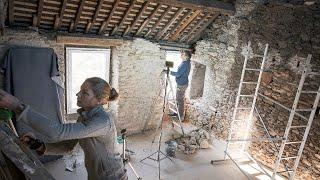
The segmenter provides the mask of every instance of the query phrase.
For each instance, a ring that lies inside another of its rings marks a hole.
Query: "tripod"
[[[121,132],[121,137],[123,141],[122,151],[123,155],[123,162],[125,166],[127,163],[132,170],[138,180],[141,180],[142,179],[137,173],[129,161],[129,158],[126,157],[126,129],[122,129]]]
[[[157,129],[160,128],[160,133],[158,141],[158,150],[150,155],[146,157],[139,161],[142,162],[147,159],[150,159],[154,161],[157,161],[158,165],[158,176],[160,180],[161,174],[161,170],[160,161],[165,159],[167,158],[172,162],[173,162],[172,159],[160,150],[161,146],[162,132],[162,128],[164,117],[165,110],[166,104],[167,90],[169,74],[169,66],[167,66],[166,73],[165,88],[163,102],[163,107],[161,119],[159,127],[158,126]],[[157,154],[157,159],[151,157],[154,155]],[[160,158],[161,153],[164,157],[162,158]]]

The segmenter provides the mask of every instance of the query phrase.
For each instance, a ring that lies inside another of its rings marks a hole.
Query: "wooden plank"
[[[146,19],[145,20],[140,27],[136,33],[135,36],[139,36],[139,35],[145,27],[149,22],[152,18],[153,20],[153,18],[158,10],[159,10],[161,6],[162,5],[158,4],[151,15]]]
[[[116,31],[120,28],[122,27],[120,26],[122,26],[124,22],[127,18],[130,12],[134,6],[134,5],[137,1],[138,0],[133,0],[131,4],[128,9],[127,9],[125,14],[124,16],[119,24],[120,25],[114,26],[116,27],[112,30],[111,35],[114,35]]]
[[[201,18],[201,20],[196,23],[195,27],[193,27],[191,31],[187,34],[182,37],[179,41],[182,42],[188,37],[196,31],[197,31],[197,30],[207,19],[208,21],[208,17],[210,16],[210,14],[209,12],[206,16],[205,14],[205,17]]]
[[[6,21],[5,17],[6,19],[7,10],[7,6],[8,4],[3,1],[0,1],[0,36],[3,35],[4,35],[5,21]]]
[[[86,27],[85,32],[85,33],[89,33],[90,30],[92,26],[92,21],[90,20],[89,19]]]
[[[98,0],[97,5],[94,16],[93,15],[92,22],[88,28],[85,32],[88,33],[92,30],[92,28],[94,25],[96,21],[100,11],[104,2],[104,0]]]
[[[61,43],[71,45],[80,45],[89,46],[102,47],[106,47],[119,46],[121,45],[126,41],[121,39],[116,39],[98,38],[81,37],[69,36],[57,36],[57,43]]]
[[[203,31],[208,27],[206,26],[209,26],[220,14],[221,13],[217,13],[206,22],[208,23],[206,23],[202,26],[200,30],[197,31],[194,35],[190,37],[187,43],[189,43],[193,41],[198,39]]]
[[[168,6],[166,10],[162,16],[161,14],[161,16],[153,26],[145,35],[145,37],[149,36],[149,34],[155,30],[159,25],[160,23],[169,12],[171,10],[171,6]]]
[[[10,172],[9,168],[7,164],[4,156],[2,152],[0,150],[0,168],[1,172],[0,174],[4,174],[2,175],[6,177],[4,177],[5,179],[6,180],[13,180],[13,179]]]
[[[186,21],[183,25],[182,23],[182,27],[181,25],[179,29],[178,27],[178,29],[173,35],[171,38],[171,40],[175,41],[180,35],[181,32],[188,26],[189,26],[189,25],[201,12],[201,10],[196,10]]]
[[[59,23],[60,23],[60,19],[59,15],[56,15],[55,17],[54,30],[55,31],[59,30],[58,29]]]
[[[19,139],[14,135],[11,129],[7,127],[7,126],[4,122],[0,122],[0,148],[3,153],[14,163],[17,168],[25,174],[27,178],[32,179],[39,179],[54,180],[54,179],[51,174],[47,171],[35,155],[33,155],[31,151],[25,146],[21,144]]]
[[[56,30],[59,30],[61,26],[63,19],[66,8],[67,2],[67,0],[63,0],[60,11],[59,15],[59,19],[58,26],[57,25]]]
[[[109,14],[108,18],[104,22],[101,26],[99,30],[98,34],[102,34],[105,30],[109,23],[111,19],[111,18],[113,15],[120,2],[120,0],[116,0],[116,2],[114,4],[113,8]]]
[[[162,30],[157,33],[156,38],[158,41],[161,37],[168,29],[176,20],[179,16],[185,9],[186,8],[180,8],[171,19],[165,26]]]
[[[38,19],[36,14],[33,14],[33,18],[32,27],[37,27]]]
[[[166,34],[163,39],[165,39],[169,38],[170,35],[171,37],[171,33],[175,32],[178,27],[180,26],[183,21],[184,19],[185,21],[185,18],[189,16],[192,12],[193,11],[189,11],[187,12],[182,16],[184,17],[180,17],[182,18],[173,26],[175,27],[172,27],[170,31],[168,31],[170,32]]]
[[[37,13],[38,11],[37,16],[37,26],[39,27],[41,19],[43,9],[44,1],[45,0],[39,0],[38,4],[38,8]]]
[[[235,13],[235,8],[233,4],[231,3],[221,1],[217,0],[157,0],[158,3],[170,5],[171,6],[188,8],[194,10],[199,10],[213,12],[220,12],[221,14],[232,15]]]
[[[69,32],[72,32],[74,27],[74,22],[75,21],[71,20],[69,28]]]
[[[11,27],[14,23],[14,0],[9,0],[9,24]]]
[[[75,32],[77,28],[81,14],[82,14],[84,3],[85,5],[85,0],[81,0],[81,2],[78,9],[76,17],[74,24],[74,28],[73,26],[72,32]]]
[[[131,32],[132,28],[136,25],[138,21],[141,17],[142,15],[145,11],[150,3],[149,1],[145,1],[142,6],[142,7],[139,12],[134,21],[131,25],[131,26],[127,28],[123,35],[124,36],[125,36],[129,33]]]

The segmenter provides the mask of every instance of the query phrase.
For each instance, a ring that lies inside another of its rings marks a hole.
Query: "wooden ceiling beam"
[[[57,25],[54,26],[54,30],[56,31],[60,29],[62,21],[66,7],[67,3],[67,0],[63,0],[60,11],[58,20]]]
[[[81,0],[81,2],[78,8],[77,14],[76,17],[74,24],[73,30],[71,31],[75,32],[77,28],[80,18],[80,17],[82,13],[85,2],[85,0]]]
[[[39,0],[38,5],[38,7],[37,14],[38,12],[37,17],[37,26],[39,27],[41,19],[43,9],[44,1],[45,0]]]
[[[191,36],[187,42],[189,43],[193,41],[194,40],[198,39],[203,31],[220,15],[220,13],[217,13],[209,19],[201,28],[201,29],[196,32],[193,36]]]
[[[54,31],[57,31],[58,30],[59,22],[60,24],[60,19],[59,15],[56,15],[55,18],[54,27]]]
[[[7,1],[9,2],[8,9],[9,7],[9,17],[8,15],[9,21],[9,25],[13,25],[14,23],[14,1],[12,0]]]
[[[59,43],[71,45],[82,45],[86,46],[105,47],[109,47],[122,45],[125,41],[126,40],[118,39],[110,39],[104,38],[98,37],[100,38],[94,37],[86,37],[70,36],[66,36],[58,35],[57,38],[57,43]]]
[[[131,26],[127,28],[123,35],[125,36],[132,31],[132,30],[137,23],[139,19],[140,19],[142,15],[145,11],[150,3],[151,2],[145,1],[142,6],[142,7],[139,12],[138,15],[134,20],[134,22],[130,25]]]
[[[98,0],[94,16],[93,17],[91,24],[87,26],[87,28],[85,32],[85,33],[89,33],[94,25],[101,9],[104,2],[104,0]]]
[[[92,22],[93,21],[89,20],[87,22],[86,30],[85,28],[85,33],[88,33],[89,32],[91,27],[92,27]]]
[[[186,21],[185,23],[180,26],[180,28],[178,28],[178,29],[173,35],[171,38],[171,40],[175,41],[180,35],[183,30],[185,30],[186,27],[190,25],[193,20],[201,13],[201,10],[196,10]]]
[[[235,8],[233,4],[217,0],[157,0],[157,3],[164,4],[177,7],[181,7],[188,8],[194,10],[199,10],[213,12],[220,12],[221,14],[232,15],[235,13]]]
[[[109,14],[108,19],[107,17],[106,21],[103,22],[99,30],[98,34],[101,34],[105,32],[103,31],[105,31],[107,27],[110,22],[111,18],[113,15],[116,9],[117,8],[120,1],[121,0],[116,0],[116,2],[115,2],[111,11]]]
[[[158,27],[160,23],[169,12],[171,10],[171,6],[168,6],[166,10],[162,16],[160,16],[160,17],[155,24],[156,25],[152,25],[154,26],[146,33],[145,37],[146,37]]]
[[[183,15],[183,16],[174,26],[174,28],[173,26],[169,33],[166,34],[163,39],[166,39],[170,37],[171,35],[171,31],[172,33],[176,31],[176,30],[181,24],[185,18],[189,16],[192,12],[193,11],[189,11],[187,12]]]
[[[162,7],[161,6],[159,3],[151,15],[147,18],[145,20],[140,27],[136,33],[135,36],[139,36],[139,35],[149,22],[152,18],[153,20],[153,18],[158,10]]]
[[[195,27],[191,29],[193,30],[189,31],[189,33],[183,36],[180,40],[180,42],[183,42],[184,40],[185,39],[195,32],[200,26],[201,28],[201,26],[207,19],[208,21],[208,17],[210,16],[210,14],[209,12],[206,16],[205,14],[205,17],[201,18],[201,20],[196,23]]]
[[[134,6],[134,5],[137,1],[138,0],[133,0],[131,4],[127,10],[124,16],[118,26],[114,27],[114,28],[111,33],[111,35],[114,35],[116,31],[120,28],[121,28],[121,27],[126,19],[127,19],[128,16]]]
[[[176,20],[179,16],[185,9],[186,8],[180,8],[171,19],[165,26],[162,30],[158,32],[156,36],[155,36],[158,41],[160,38],[168,29]]]

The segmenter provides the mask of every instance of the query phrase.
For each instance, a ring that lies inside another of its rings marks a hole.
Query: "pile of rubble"
[[[197,129],[197,130],[192,131],[186,135],[176,138],[175,140],[178,144],[177,148],[181,151],[186,154],[192,154],[196,152],[197,150],[201,149],[205,149],[209,148],[212,141],[212,138],[209,133],[205,130],[201,129]]]

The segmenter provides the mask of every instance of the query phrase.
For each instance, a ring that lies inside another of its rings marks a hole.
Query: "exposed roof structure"
[[[176,42],[189,44],[195,41],[199,38],[201,32],[221,14],[231,14],[235,11],[233,4],[227,1],[205,0],[9,0],[8,20],[7,21],[9,26],[31,26],[46,30],[64,32],[90,34],[113,37],[140,37],[156,41]]]

